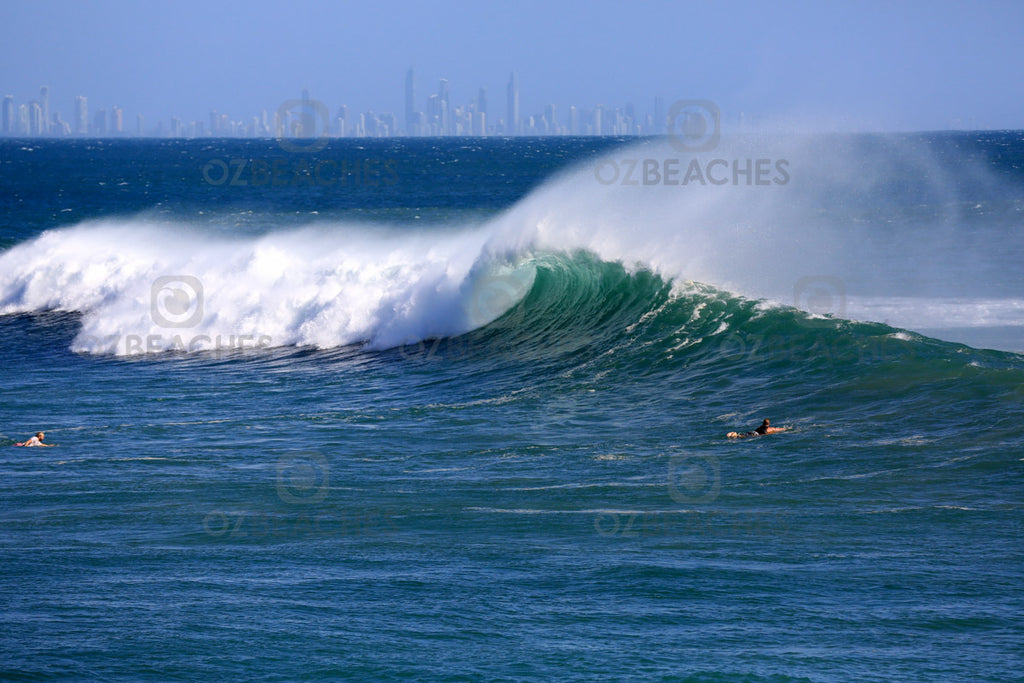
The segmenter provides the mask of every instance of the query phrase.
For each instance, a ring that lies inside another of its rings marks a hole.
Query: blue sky
[[[90,109],[120,105],[128,122],[141,112],[149,122],[163,119],[204,120],[213,108],[239,120],[274,109],[306,88],[333,111],[342,103],[354,110],[403,113],[403,80],[408,67],[416,68],[418,110],[442,77],[449,79],[453,103],[467,103],[485,86],[492,116],[505,114],[505,85],[512,70],[519,75],[522,116],[541,112],[545,104],[556,103],[561,117],[570,105],[618,107],[632,102],[640,113],[653,110],[653,100],[708,99],[716,103],[727,120],[742,112],[750,119],[859,130],[921,130],[973,125],[979,128],[1024,128],[1024,92],[1019,71],[1024,61],[1024,2],[662,2],[582,1],[458,2],[446,0],[330,2],[314,0],[224,2],[0,0],[0,95],[13,95],[19,103],[37,99],[40,85],[50,86],[51,109],[70,119],[75,95],[88,96]]]

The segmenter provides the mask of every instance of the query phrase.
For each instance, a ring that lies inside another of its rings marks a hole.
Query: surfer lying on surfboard
[[[754,437],[778,432],[787,431],[790,427],[770,427],[770,421],[766,418],[759,427],[752,431],[740,433],[734,431],[727,434],[727,438],[743,438]]]
[[[56,445],[54,444],[46,444],[42,442],[45,436],[43,432],[38,432],[35,436],[31,437],[28,441],[14,444],[15,446],[32,447],[51,447]]]

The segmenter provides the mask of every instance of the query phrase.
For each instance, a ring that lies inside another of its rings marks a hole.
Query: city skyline
[[[305,137],[325,135],[333,137],[393,137],[597,135],[652,135],[666,132],[665,99],[654,95],[647,110],[641,110],[629,102],[616,106],[548,103],[539,111],[523,116],[519,106],[520,94],[517,72],[510,72],[505,90],[505,102],[490,106],[486,87],[480,86],[469,102],[452,102],[449,78],[439,78],[435,89],[429,86],[421,90],[415,69],[410,67],[404,77],[404,111],[401,119],[395,112],[370,110],[357,112],[343,102],[333,106],[303,90],[300,98],[283,100],[279,106],[240,115],[212,108],[205,119],[184,119],[170,114],[150,122],[141,112],[133,115],[117,104],[91,109],[88,95],[74,94],[74,109],[67,119],[65,113],[50,106],[50,87],[40,86],[38,99],[20,102],[12,95],[4,93],[0,133],[4,137]],[[281,115],[283,108],[304,109],[303,113]]]
[[[406,107],[405,76],[414,68],[414,110],[450,129],[459,127],[455,109],[485,111],[487,133],[506,132],[497,122],[515,120],[507,132],[542,132],[544,126],[585,132],[600,104],[602,131],[617,108],[644,128],[659,96],[666,110],[678,99],[713,101],[721,109],[723,129],[736,130],[740,120],[761,130],[911,131],[955,128],[1024,129],[1024,95],[1014,86],[1024,50],[1017,28],[1024,22],[1024,4],[989,0],[968,4],[940,0],[926,7],[872,0],[854,5],[740,1],[727,5],[654,2],[627,9],[607,0],[570,0],[555,4],[531,0],[500,6],[452,0],[424,4],[398,1],[384,9],[361,3],[301,0],[284,8],[269,4],[182,0],[171,5],[104,0],[86,5],[69,0],[38,0],[32,3],[0,3],[0,37],[6,58],[0,61],[0,95],[11,95],[15,125],[49,127],[58,112],[57,132],[81,130],[75,96],[85,96],[86,130],[104,127],[95,114],[104,109],[106,129],[128,135],[143,134],[169,134],[174,116],[182,129],[211,130],[210,111],[226,114],[235,128],[247,127],[305,90],[328,106],[331,121],[344,104],[352,122],[361,114],[394,114],[388,134],[424,126]],[[516,72],[518,102],[506,96],[511,72]]]

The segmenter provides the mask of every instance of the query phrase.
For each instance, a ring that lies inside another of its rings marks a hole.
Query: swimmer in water
[[[27,441],[22,443],[16,443],[15,446],[32,447],[52,447],[56,444],[46,444],[42,442],[45,437],[44,432],[39,432]]]
[[[745,438],[752,437],[786,431],[791,428],[787,427],[771,427],[769,419],[765,418],[759,427],[752,431],[744,433],[739,433],[734,431],[727,434],[727,438]]]

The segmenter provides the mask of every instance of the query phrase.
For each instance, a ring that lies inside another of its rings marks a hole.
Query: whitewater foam
[[[0,255],[0,314],[44,310],[81,311],[82,328],[73,345],[75,352],[126,354],[170,350],[195,351],[214,348],[306,345],[323,348],[352,344],[367,344],[372,348],[386,348],[431,337],[461,334],[496,319],[524,295],[532,281],[529,267],[518,270],[483,250],[487,235],[480,228],[429,234],[404,232],[380,226],[322,225],[254,238],[224,239],[186,225],[127,220],[95,222],[47,232]]]

